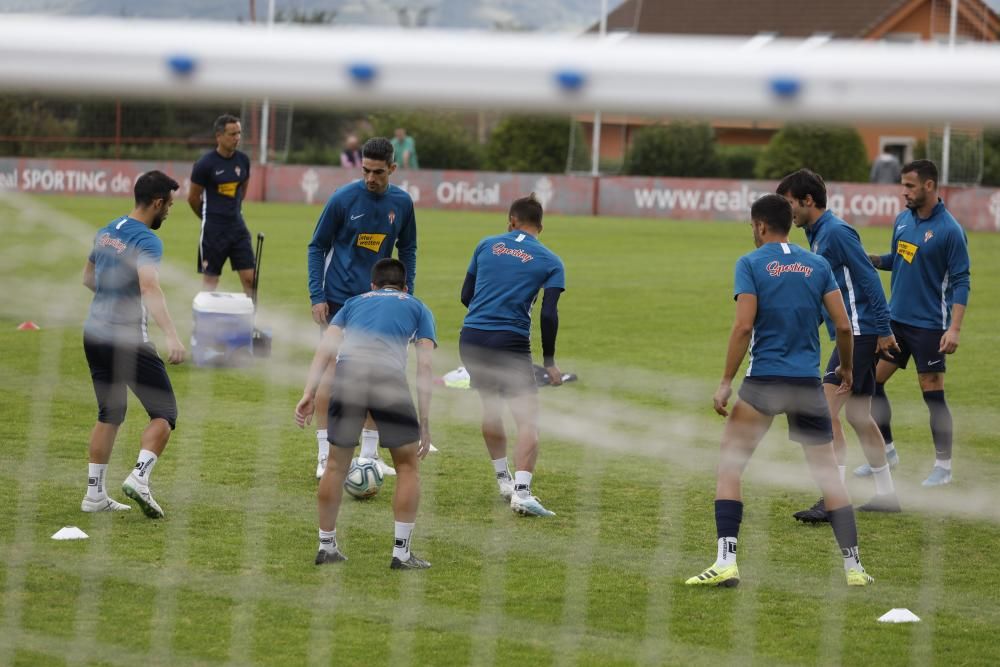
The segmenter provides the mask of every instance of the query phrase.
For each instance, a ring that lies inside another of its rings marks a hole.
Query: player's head
[[[134,197],[136,208],[147,210],[152,214],[152,220],[150,226],[153,230],[159,229],[166,218],[173,203],[173,192],[179,189],[179,183],[175,180],[162,172],[154,170],[142,174],[137,180],[134,187]]]
[[[903,166],[901,172],[901,179],[907,208],[914,210],[919,209],[925,205],[929,199],[936,202],[937,198],[938,171],[934,162],[924,159],[912,161]]]
[[[539,233],[542,229],[543,208],[533,191],[529,196],[516,199],[510,206],[508,217],[508,231],[525,227],[532,228]]]
[[[380,289],[388,287],[394,288],[402,291],[406,291],[406,271],[405,266],[400,260],[393,258],[383,258],[374,264],[371,274],[371,282],[373,289]]]
[[[215,119],[213,124],[213,128],[217,142],[218,149],[223,152],[230,154],[236,150],[241,138],[241,123],[239,117],[229,114],[224,114]]]
[[[362,168],[363,176],[366,187],[369,191],[381,194],[388,188],[389,176],[395,171],[396,167],[394,160],[394,150],[390,141],[383,137],[374,137],[365,142],[362,148]]]
[[[394,129],[394,135],[398,140],[402,141],[406,136],[406,132],[405,128],[399,127]]]
[[[792,207],[794,225],[801,228],[815,222],[827,205],[827,193],[824,181],[818,174],[807,169],[801,169],[784,177],[776,189],[776,193],[784,197]]]
[[[786,238],[792,226],[792,206],[783,196],[775,194],[767,194],[759,198],[751,206],[751,223],[756,247],[759,247],[770,240]]]

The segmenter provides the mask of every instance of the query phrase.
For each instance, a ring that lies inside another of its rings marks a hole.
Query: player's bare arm
[[[836,335],[836,344],[840,360],[840,364],[836,370],[841,379],[841,383],[837,390],[837,394],[845,394],[850,391],[853,381],[853,352],[854,338],[853,329],[840,290],[838,289],[824,294],[823,303],[834,324]]]
[[[309,370],[303,394],[295,409],[295,420],[300,429],[311,422],[315,409],[315,397],[317,389],[331,362],[335,360],[338,351],[343,338],[343,331],[340,327],[331,325],[324,333],[317,348]]]
[[[726,408],[732,393],[732,382],[749,348],[757,312],[757,295],[744,293],[738,295],[736,302],[736,315],[729,340],[724,370],[720,384],[713,398],[714,408],[717,413],[723,416],[728,416],[730,412]]]
[[[418,405],[418,417],[420,425],[420,440],[417,454],[420,459],[424,458],[429,451],[431,443],[430,428],[430,406],[433,387],[433,376],[432,359],[434,343],[431,339],[419,339],[415,342],[417,358],[417,372],[416,376]]]
[[[96,292],[95,267],[94,263],[88,260],[84,266],[82,282],[91,292]]]
[[[180,340],[167,308],[166,301],[158,280],[158,268],[153,263],[138,267],[139,283],[143,301],[147,309],[153,316],[157,324],[165,334],[169,363],[178,364],[183,362],[186,354],[186,349]]]
[[[966,309],[966,305],[956,303],[952,305],[952,319],[951,324],[942,337],[940,342],[939,351],[948,354],[953,354],[959,347],[960,332],[962,323]]]
[[[187,202],[198,219],[202,219],[202,197],[204,190],[203,186],[190,182],[187,198]]]

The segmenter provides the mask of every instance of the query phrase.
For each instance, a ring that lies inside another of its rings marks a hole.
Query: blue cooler
[[[240,366],[249,363],[253,355],[252,346],[254,319],[254,303],[249,297],[242,293],[199,292],[193,300],[193,329],[190,341],[193,361],[198,366]]]

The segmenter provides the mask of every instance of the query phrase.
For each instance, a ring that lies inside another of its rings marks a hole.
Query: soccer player
[[[218,146],[200,158],[193,166],[187,200],[192,210],[202,221],[198,255],[198,272],[203,275],[203,291],[216,291],[225,261],[230,260],[231,269],[238,272],[243,290],[253,300],[254,269],[255,263],[250,233],[242,216],[242,202],[245,196],[250,173],[250,161],[248,156],[237,149],[241,138],[241,124],[239,118],[226,114],[217,118],[213,125]]]
[[[537,240],[542,230],[543,208],[533,194],[513,201],[509,210],[507,233],[482,239],[474,251],[461,294],[461,301],[468,309],[460,336],[460,356],[471,377],[471,387],[478,391],[482,406],[482,432],[493,466],[500,493],[514,512],[524,515],[551,516],[555,513],[546,509],[531,492],[531,484],[538,453],[538,400],[530,347],[531,309],[540,289],[544,290],[541,314],[543,363],[552,385],[562,384],[562,374],[554,360],[558,324],[558,300],[565,287],[565,271],[561,259]],[[514,477],[510,474],[507,458],[507,441],[503,421],[504,403],[509,407],[517,427]]]
[[[406,269],[407,290],[413,294],[416,265],[417,233],[412,199],[404,190],[388,182],[396,167],[392,145],[386,138],[376,137],[367,141],[362,148],[362,179],[341,188],[329,199],[319,219],[308,247],[308,284],[314,321],[324,328],[348,299],[368,291],[371,271],[378,260],[392,256],[394,245]],[[394,475],[395,471],[378,457],[378,432],[370,419],[361,434],[361,457],[375,459],[384,475]],[[317,479],[322,476],[329,452],[325,411],[317,415],[316,437],[318,450]],[[329,401],[331,380],[328,376],[319,385],[317,400],[323,406]]]
[[[152,230],[158,230],[168,215],[178,183],[158,170],[140,175],[134,186],[135,207],[130,214],[116,219],[98,231],[83,274],[83,283],[95,293],[84,327],[84,348],[98,404],[98,418],[90,437],[87,493],[80,506],[83,512],[127,511],[131,508],[107,496],[105,475],[118,430],[125,417],[127,405],[127,388],[131,388],[149,415],[150,421],[141,436],[138,460],[122,486],[124,494],[138,503],[149,518],[160,518],[165,514],[150,492],[149,481],[154,466],[166,446],[177,419],[177,404],[166,369],[147,333],[147,312],[151,314],[166,336],[168,362],[181,364],[186,352],[170,317],[158,277],[158,266],[163,253],[163,243]]]
[[[294,412],[300,428],[309,422],[318,402],[317,390],[329,361],[337,360],[328,412],[330,455],[318,487],[319,549],[314,563],[318,565],[346,560],[336,543],[336,523],[345,481],[366,415],[374,419],[380,431],[382,446],[389,449],[398,474],[393,502],[395,521],[395,539],[390,567],[394,569],[426,569],[431,564],[413,554],[409,547],[420,495],[418,463],[430,450],[429,417],[432,386],[432,356],[436,335],[431,311],[407,291],[405,266],[398,259],[388,258],[377,261],[371,273],[370,292],[348,299],[331,321],[314,356],[304,392]],[[405,372],[408,342],[413,338],[416,346],[418,411],[415,411]]]
[[[738,586],[739,574],[736,559],[738,533],[742,519],[741,476],[750,458],[777,414],[786,413],[790,439],[801,443],[811,473],[821,489],[836,540],[841,549],[848,586],[865,586],[874,582],[860,563],[855,515],[846,489],[837,471],[830,414],[819,380],[820,348],[818,326],[824,307],[833,321],[841,364],[836,371],[842,380],[837,391],[844,396],[850,391],[853,377],[853,332],[840,292],[828,262],[820,256],[789,243],[788,236],[792,223],[791,205],[780,195],[764,195],[751,206],[751,222],[756,250],[738,259],[735,271],[736,316],[729,341],[723,377],[713,399],[716,413],[728,417],[722,437],[715,505],[718,550],[715,564],[685,582],[689,585]],[[726,408],[732,393],[731,383],[749,348],[750,364],[731,413]]]
[[[891,271],[890,323],[902,351],[894,357],[880,359],[876,372],[876,388],[873,412],[889,451],[894,450],[891,426],[891,407],[883,386],[898,368],[906,368],[911,355],[915,360],[919,385],[930,414],[930,426],[935,448],[935,463],[923,486],[934,487],[950,483],[952,476],[952,416],[945,400],[944,387],[945,357],[958,349],[961,329],[970,292],[970,263],[965,232],[941,201],[938,191],[938,172],[935,164],[928,160],[917,160],[904,165],[901,178],[907,209],[896,217],[889,254],[870,255],[869,259],[876,268]],[[872,473],[863,466],[854,472],[861,477]]]
[[[837,394],[840,379],[836,372],[841,360],[836,349],[832,352],[823,379],[823,388],[832,418],[835,451],[842,482],[846,471],[846,442],[839,418],[840,411],[846,404],[846,415],[857,436],[875,477],[876,496],[858,510],[896,512],[900,510],[881,434],[871,414],[871,400],[875,386],[875,369],[879,353],[890,354],[898,349],[890,328],[888,309],[880,279],[869,261],[857,231],[826,208],[827,192],[823,178],[808,169],[801,169],[785,177],[775,190],[792,206],[794,226],[804,229],[811,250],[828,260],[843,298],[854,336],[853,376],[851,394]],[[821,497],[811,508],[795,513],[795,518],[804,522],[828,521],[828,517]],[[829,314],[823,313],[831,339],[835,339],[834,326]]]

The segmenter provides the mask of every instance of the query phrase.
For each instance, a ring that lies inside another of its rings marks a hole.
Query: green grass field
[[[78,510],[86,486],[86,446],[96,412],[79,329],[91,297],[79,280],[94,229],[131,208],[125,200],[74,198],[0,199],[0,510],[0,665],[680,665],[723,664],[800,665],[1000,665],[1000,513],[996,481],[1000,476],[1000,394],[994,369],[1000,301],[1000,235],[970,234],[974,285],[960,351],[949,362],[947,393],[957,422],[955,483],[931,492],[919,486],[933,459],[927,418],[913,371],[900,373],[889,386],[902,462],[895,474],[905,514],[858,517],[862,558],[878,583],[868,590],[848,590],[830,528],[797,526],[790,515],[816,498],[798,450],[777,423],[748,470],[740,545],[741,587],[735,590],[689,590],[682,581],[714,560],[713,477],[722,422],[710,409],[732,319],[732,265],[752,244],[748,225],[549,217],[542,239],[565,259],[569,285],[560,307],[559,364],[580,375],[579,383],[543,391],[542,449],[534,490],[559,516],[547,521],[514,517],[498,499],[478,427],[478,402],[468,391],[437,391],[431,432],[441,452],[426,460],[414,549],[434,565],[425,573],[390,572],[392,480],[371,502],[345,502],[337,537],[350,562],[316,569],[315,441],[292,424],[292,413],[317,334],[309,318],[304,251],[320,208],[274,204],[246,206],[251,230],[266,232],[260,323],[274,330],[274,356],[242,371],[171,367],[180,406],[179,426],[152,478],[167,519],[151,522],[138,513],[87,516]],[[436,314],[441,345],[434,365],[441,374],[459,365],[456,342],[463,312],[458,297],[469,255],[479,237],[504,230],[504,215],[421,211],[416,293]],[[161,231],[167,250],[162,280],[179,330],[190,331],[198,221],[180,202]],[[108,472],[112,490],[132,467],[145,414],[133,401]],[[909,607],[923,622],[888,626],[874,620],[892,607]],[[90,540],[58,543],[50,535],[67,524],[85,529]],[[889,229],[862,231],[869,248],[888,247]],[[868,500],[871,481],[851,480],[855,500]],[[16,332],[17,322],[31,319],[43,326],[39,332]],[[862,460],[852,439],[850,465]],[[227,274],[222,287],[235,290],[237,280]]]

